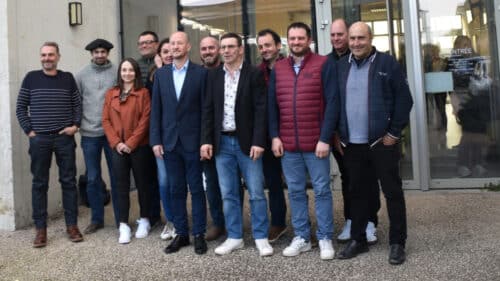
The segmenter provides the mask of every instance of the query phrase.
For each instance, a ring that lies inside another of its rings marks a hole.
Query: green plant
[[[487,190],[496,192],[500,192],[500,183],[495,184],[490,182],[491,183],[489,183],[484,186]]]

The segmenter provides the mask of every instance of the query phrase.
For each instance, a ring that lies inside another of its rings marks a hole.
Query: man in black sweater
[[[81,101],[74,77],[71,73],[58,70],[57,66],[60,56],[58,44],[54,42],[45,42],[40,49],[40,58],[43,69],[29,72],[23,80],[17,101],[16,114],[21,127],[28,136],[30,145],[29,152],[31,158],[32,188],[32,201],[33,217],[36,229],[36,235],[33,246],[38,248],[46,246],[47,240],[46,226],[47,228],[47,196],[49,177],[49,173],[53,152],[59,169],[59,179],[62,189],[62,200],[69,239],[73,242],[79,242],[84,239],[77,226],[77,216],[78,212],[77,201],[75,151],[76,146],[74,135],[79,129],[81,117]]]

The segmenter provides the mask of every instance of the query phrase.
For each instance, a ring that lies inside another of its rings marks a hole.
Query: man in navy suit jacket
[[[177,235],[165,250],[166,254],[177,252],[180,248],[189,244],[189,231],[186,204],[188,184],[191,193],[193,225],[194,246],[196,254],[203,254],[208,250],[204,237],[206,225],[206,206],[205,195],[202,182],[202,167],[199,153],[202,101],[204,94],[206,70],[202,67],[189,61],[188,53],[191,48],[187,34],[183,32],[175,32],[170,37],[171,51],[173,55],[173,63],[165,66],[157,70],[154,81],[150,129],[150,142],[156,157],[163,157],[167,168],[168,182],[167,192],[170,192],[173,221]]]

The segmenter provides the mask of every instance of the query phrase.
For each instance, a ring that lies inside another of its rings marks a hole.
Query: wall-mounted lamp
[[[78,25],[82,25],[82,3],[80,2],[69,2],[69,25],[72,26]]]

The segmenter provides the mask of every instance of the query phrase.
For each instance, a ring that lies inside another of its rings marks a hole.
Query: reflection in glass
[[[468,177],[483,178],[500,176],[499,137],[498,95],[493,80],[498,80],[498,55],[493,52],[497,49],[496,36],[492,33],[494,21],[487,22],[485,16],[491,9],[487,9],[486,4],[490,5],[492,1],[476,0],[461,1],[455,0],[438,1],[430,0],[420,0],[420,17],[422,25],[421,40],[422,44],[422,58],[426,80],[427,120],[430,148],[431,178],[445,178]]]

